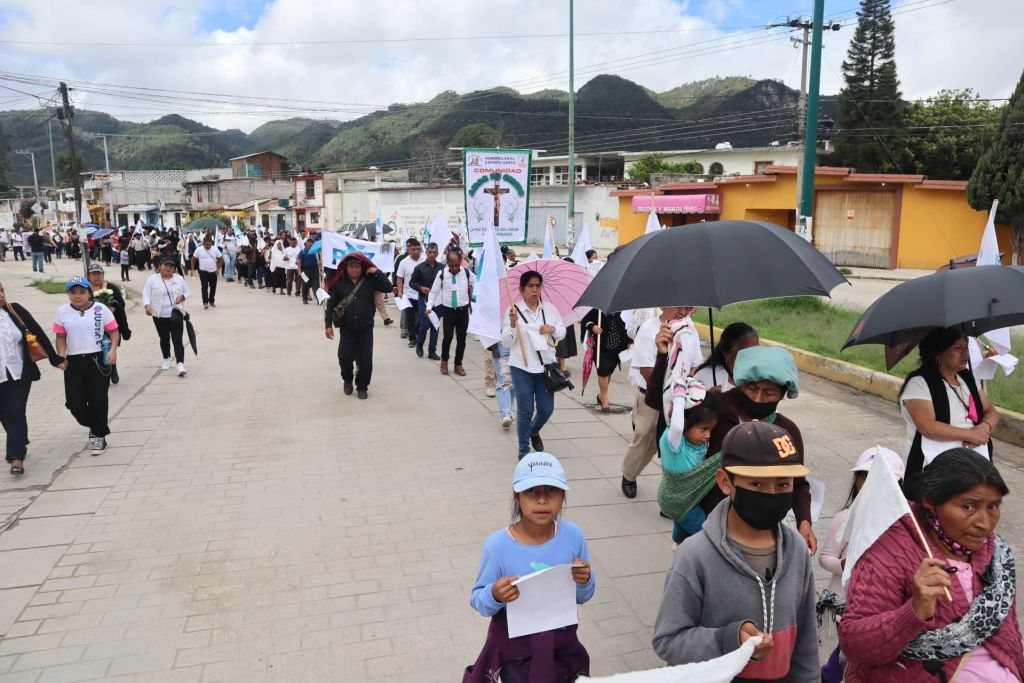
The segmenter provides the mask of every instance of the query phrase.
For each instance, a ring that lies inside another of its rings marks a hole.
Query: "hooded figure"
[[[325,312],[325,333],[328,339],[334,339],[334,327],[338,327],[340,335],[338,353],[345,394],[351,396],[355,387],[361,400],[368,397],[367,390],[372,376],[372,356],[375,297],[377,292],[387,293],[392,291],[392,285],[386,275],[377,269],[371,260],[362,253],[354,252],[345,256],[340,262],[336,273],[328,283],[326,288],[330,295]],[[353,374],[353,362],[358,363],[358,373]]]

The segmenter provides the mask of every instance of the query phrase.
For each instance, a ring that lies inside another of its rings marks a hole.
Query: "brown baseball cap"
[[[767,422],[753,421],[736,425],[725,437],[722,448],[722,466],[727,472],[743,476],[762,477],[806,477],[810,472],[803,464],[802,455],[796,447],[789,433],[777,425]]]

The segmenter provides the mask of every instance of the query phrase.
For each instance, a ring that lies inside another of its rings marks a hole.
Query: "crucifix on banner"
[[[498,227],[499,225],[501,199],[501,195],[510,193],[510,189],[506,188],[501,188],[497,179],[495,179],[493,188],[486,188],[482,191],[493,196],[494,202],[493,227]]]

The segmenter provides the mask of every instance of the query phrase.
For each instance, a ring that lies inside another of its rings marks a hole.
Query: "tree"
[[[410,148],[411,157],[409,167],[410,179],[419,182],[440,182],[446,179],[448,174],[446,149],[437,138],[420,138]]]
[[[853,167],[861,172],[900,172],[906,160],[903,133],[903,107],[894,56],[894,27],[889,0],[861,0],[857,27],[842,67],[845,84],[839,95],[839,133],[835,142],[835,157],[844,165]]]
[[[484,123],[475,123],[463,127],[457,131],[449,146],[452,147],[466,147],[491,148],[499,146],[501,142],[500,135],[496,129],[489,125]]]
[[[1012,261],[1014,265],[1019,264],[1021,248],[1024,242],[1024,143],[1024,75],[1023,73],[1010,100],[1003,109],[997,132],[977,163],[968,185],[968,203],[977,210],[989,210],[993,199],[999,200],[996,218],[997,222],[1013,226]]]
[[[61,152],[56,155],[55,162],[58,183],[65,187],[73,185],[73,178],[70,152]],[[84,162],[81,155],[76,154],[78,168],[80,172],[84,169]]]
[[[649,183],[651,174],[662,173],[687,174],[703,174],[703,169],[698,162],[690,161],[674,163],[666,162],[662,153],[658,152],[652,152],[643,155],[631,166],[627,173],[631,182],[644,183]]]
[[[909,106],[905,113],[908,137],[907,148],[915,172],[936,179],[966,180],[971,176],[998,123],[1001,111],[978,97],[971,89],[940,91],[936,97]]]

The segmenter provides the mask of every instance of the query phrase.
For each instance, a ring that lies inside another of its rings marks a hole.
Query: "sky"
[[[30,108],[52,96],[57,80],[68,80],[76,106],[102,110],[126,120],[144,121],[175,112],[219,128],[235,127],[249,131],[267,120],[297,116],[349,119],[397,102],[427,101],[444,90],[465,92],[502,85],[526,92],[547,88],[568,88],[568,2],[547,0],[390,0],[386,3],[361,0],[148,0],[144,3],[115,0],[0,0],[0,91],[0,109]],[[576,0],[575,43],[576,88],[599,73],[615,73],[657,91],[709,77],[739,75],[780,80],[795,88],[800,84],[800,53],[789,41],[789,32],[763,26],[811,13],[813,0]],[[943,88],[973,88],[981,97],[1008,98],[1024,68],[1024,44],[1016,33],[1024,18],[1022,0],[894,0],[898,73],[905,98],[927,98]],[[821,76],[823,94],[836,94],[842,85],[840,70],[853,30],[858,0],[826,0],[826,15],[846,25],[839,32],[826,31]]]

